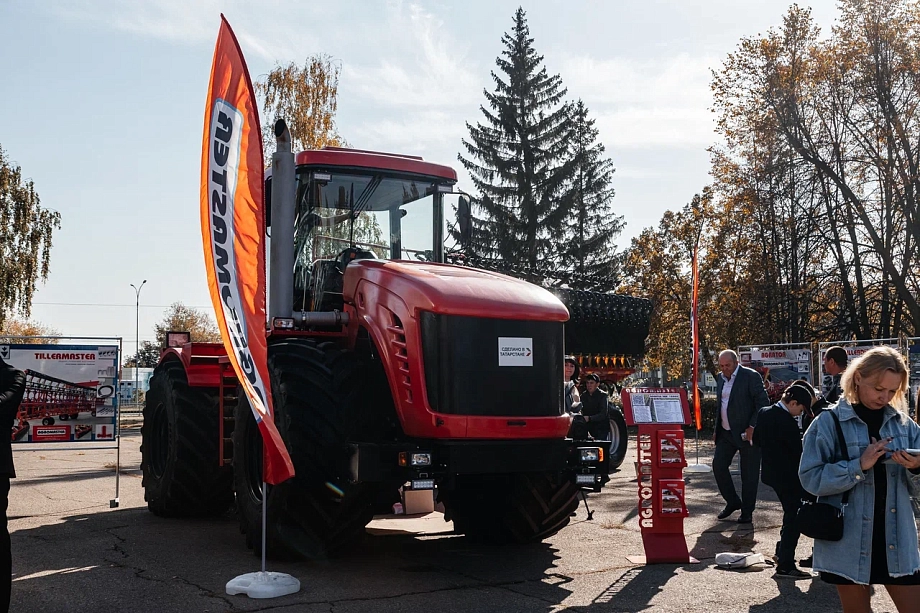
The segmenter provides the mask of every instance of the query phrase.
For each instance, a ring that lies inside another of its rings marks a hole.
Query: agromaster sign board
[[[11,436],[13,443],[77,442],[115,441],[117,433],[117,384],[119,352],[117,345],[0,344],[0,358],[26,373],[26,388],[20,410],[14,420]]]

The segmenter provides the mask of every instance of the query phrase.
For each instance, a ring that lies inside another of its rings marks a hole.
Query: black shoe
[[[813,555],[811,555],[806,558],[799,561],[799,566],[802,567],[807,568],[811,568],[813,564]]]
[[[727,518],[736,511],[741,509],[741,504],[727,504],[721,512],[717,516],[718,520],[723,520]]]
[[[776,577],[797,579],[811,579],[815,577],[811,573],[805,572],[797,568],[785,569],[777,568],[774,575]]]
[[[748,514],[742,514],[737,521],[737,523],[742,524],[752,524],[752,515]]]

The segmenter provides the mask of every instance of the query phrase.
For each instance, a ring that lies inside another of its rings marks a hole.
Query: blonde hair
[[[840,384],[846,399],[852,404],[858,403],[859,399],[855,376],[858,371],[862,380],[874,377],[887,371],[891,371],[900,377],[901,381],[897,391],[891,402],[891,406],[902,411],[907,410],[905,392],[908,385],[908,370],[902,355],[892,348],[884,346],[878,346],[871,349],[858,358],[852,361],[841,376]]]

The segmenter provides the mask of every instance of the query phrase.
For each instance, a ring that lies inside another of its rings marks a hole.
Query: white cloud
[[[663,146],[684,148],[707,147],[715,142],[714,123],[707,109],[662,106],[650,108],[639,108],[635,107],[594,113],[601,140],[609,148],[646,148]]]
[[[361,147],[423,156],[431,161],[437,161],[453,166],[458,166],[455,156],[447,152],[456,151],[462,137],[467,136],[463,121],[443,111],[433,110],[428,111],[416,110],[398,119],[387,117],[378,120],[364,122],[356,126],[348,136],[353,143],[359,143]]]
[[[682,54],[674,57],[651,61],[637,61],[619,57],[600,61],[590,56],[569,56],[563,61],[561,74],[571,97],[584,99],[597,123],[603,141],[610,146],[640,148],[663,145],[678,147],[706,147],[717,138],[713,132],[714,122],[711,112],[712,99],[710,91],[711,67],[717,67],[720,59],[713,57],[695,57]]]
[[[271,63],[298,59],[311,53],[311,44],[316,41],[302,26],[303,22],[299,16],[292,15],[290,7],[284,7],[275,2],[248,3],[241,0],[235,2],[226,0],[145,0],[141,2],[118,0],[71,0],[49,5],[48,10],[61,19],[94,24],[144,37],[188,44],[214,43],[216,38],[222,12],[233,28],[245,55],[254,55]]]
[[[142,2],[125,2],[117,0],[71,0],[73,1],[52,4],[49,8],[54,14],[69,21],[80,21],[100,24],[109,28],[145,36],[185,42],[197,42],[215,38],[215,22],[220,13],[218,0],[161,0]]]
[[[614,183],[618,179],[631,179],[635,180],[656,179],[666,176],[665,172],[659,169],[653,169],[636,166],[623,166],[621,167],[616,167],[614,178]]]
[[[451,33],[442,21],[418,5],[398,2],[389,5],[387,23],[376,33],[379,38],[387,41],[386,53],[374,64],[347,63],[342,73],[342,90],[373,103],[404,107],[442,108],[473,104],[480,97],[481,83],[472,69],[463,45]]]

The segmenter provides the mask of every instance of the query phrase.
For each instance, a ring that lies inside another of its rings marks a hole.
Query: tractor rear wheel
[[[218,426],[219,412],[217,391],[209,388],[197,388],[189,386],[184,368],[179,361],[170,361],[158,365],[151,380],[143,413],[141,463],[145,496],[149,509],[157,516],[171,517],[212,516],[225,512],[233,502],[232,473],[229,467],[219,465]]]
[[[611,435],[611,444],[609,452],[609,472],[619,468],[625,459],[628,448],[628,434],[627,425],[624,417],[621,411],[611,406],[609,410]]]
[[[266,550],[274,557],[322,558],[331,555],[362,535],[366,525],[372,518],[379,487],[374,484],[350,484],[347,479],[347,442],[381,436],[387,426],[377,417],[386,413],[367,400],[367,373],[361,361],[352,353],[339,349],[331,343],[319,344],[306,338],[272,343],[268,350],[275,422],[291,456],[295,469],[295,478],[268,489]],[[247,545],[259,553],[261,546],[261,516],[262,442],[248,400],[241,395],[234,433],[234,476],[241,527],[247,536]]]
[[[468,535],[474,539],[496,544],[538,542],[556,533],[569,523],[571,515],[578,507],[578,488],[561,473],[522,473],[510,475],[483,475],[458,477],[455,489],[440,491],[440,500],[446,506],[445,520],[453,520],[455,532]]]

